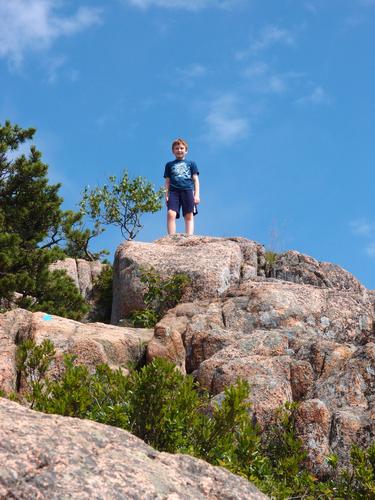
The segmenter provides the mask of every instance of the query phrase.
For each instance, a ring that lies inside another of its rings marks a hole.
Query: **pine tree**
[[[34,310],[40,310],[42,306],[49,308],[49,312],[79,319],[88,309],[72,280],[60,272],[50,272],[48,268],[51,263],[65,256],[55,236],[62,233],[61,227],[67,215],[61,209],[62,198],[58,194],[61,184],[48,184],[48,165],[42,162],[40,152],[32,145],[28,155],[22,154],[16,156],[14,152],[18,150],[20,145],[33,138],[35,130],[31,128],[23,129],[7,121],[0,129],[0,299],[16,300],[19,306]]]

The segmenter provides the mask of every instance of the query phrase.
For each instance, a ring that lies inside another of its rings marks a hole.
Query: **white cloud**
[[[262,77],[269,72],[270,69],[268,64],[264,62],[259,62],[259,61],[250,65],[245,71],[245,76],[249,78],[258,77]]]
[[[225,8],[230,7],[238,3],[240,0],[126,0],[129,4],[142,9],[146,9],[150,7],[173,8],[178,8],[192,11],[196,11],[201,9],[210,7],[221,8]]]
[[[254,38],[247,49],[236,54],[237,59],[242,59],[248,56],[260,53],[260,52],[265,51],[275,45],[281,44],[282,45],[291,46],[295,44],[295,34],[290,30],[286,29],[273,25],[269,25],[262,29],[258,36]]]
[[[365,251],[368,256],[375,258],[375,243],[371,243],[365,247]]]
[[[208,73],[207,69],[204,65],[197,63],[193,63],[183,67],[176,69],[176,84],[180,85],[183,84],[189,86],[193,85],[195,81],[203,77]]]
[[[264,62],[256,62],[246,68],[243,75],[248,79],[253,90],[260,93],[267,94],[280,94],[284,93],[288,90],[289,86],[288,80],[295,77],[295,75],[291,73],[281,74],[274,73],[268,64]]]
[[[357,235],[361,236],[367,239],[368,241],[364,248],[364,252],[370,257],[375,257],[375,222],[371,222],[365,218],[360,218],[362,219],[357,219],[350,222],[349,226],[352,232]]]
[[[51,59],[47,62],[47,79],[48,83],[52,84],[56,83],[60,69],[64,66],[66,60],[64,56],[58,56]]]
[[[58,37],[72,35],[100,22],[100,12],[97,8],[85,7],[79,7],[75,13],[69,16],[60,15],[58,11],[62,4],[61,0],[0,0],[0,57],[7,58],[15,65],[20,65],[25,53],[30,50],[37,50],[48,49]]]
[[[369,236],[369,237],[375,234],[375,223],[369,222],[365,219],[359,219],[357,220],[351,221],[349,225],[353,233],[356,234],[365,236]]]
[[[297,104],[309,104],[316,105],[327,104],[325,105],[331,104],[332,100],[326,90],[322,86],[316,85],[309,94],[296,100]]]
[[[223,94],[223,95],[213,100],[210,104],[209,111],[206,117],[205,122],[207,126],[207,132],[205,135],[206,139],[215,144],[230,145],[242,139],[248,135],[250,131],[248,119],[238,112],[237,108],[238,106],[236,97],[232,94]]]

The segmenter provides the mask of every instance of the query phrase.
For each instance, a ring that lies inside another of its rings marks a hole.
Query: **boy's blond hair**
[[[182,138],[179,138],[175,139],[172,143],[172,152],[174,147],[174,146],[180,144],[184,145],[186,149],[186,151],[188,150],[188,146],[187,142],[183,139]]]

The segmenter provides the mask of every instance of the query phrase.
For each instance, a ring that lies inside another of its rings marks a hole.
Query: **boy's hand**
[[[200,202],[200,200],[199,196],[194,196],[194,202],[195,204],[199,204]]]
[[[169,199],[169,195],[167,192],[165,195],[165,203],[167,204]]]

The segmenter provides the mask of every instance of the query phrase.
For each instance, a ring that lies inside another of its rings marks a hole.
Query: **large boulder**
[[[103,314],[103,313],[95,295],[95,283],[106,265],[97,260],[98,261],[88,261],[83,259],[65,258],[67,259],[57,261],[50,265],[49,269],[52,271],[55,270],[63,270],[71,278],[83,297],[90,304],[90,310],[83,320],[87,321],[97,321]]]
[[[343,462],[348,460],[351,442],[365,444],[375,437],[375,390],[374,325],[372,304],[364,294],[274,280],[266,281],[247,281],[228,290],[226,297],[181,304],[168,312],[155,328],[157,333],[147,347],[147,358],[152,359],[153,355],[163,356],[174,361],[182,371],[193,373],[202,386],[218,397],[227,386],[236,382],[239,377],[250,382],[253,417],[265,429],[275,408],[289,400],[303,403],[299,411],[298,428],[308,453],[310,467],[322,477],[326,472],[325,458],[329,452],[338,453]],[[356,432],[351,435],[352,442],[346,437],[355,426]],[[184,346],[176,350],[175,345]]]
[[[231,285],[238,284],[257,275],[259,266],[264,264],[264,250],[263,246],[252,241],[241,238],[218,238],[202,236],[191,236],[177,235],[165,237],[152,243],[146,243],[130,241],[122,243],[117,249],[114,262],[114,291],[111,323],[117,324],[119,320],[126,317],[132,310],[144,308],[143,298],[144,286],[140,280],[140,269],[154,267],[164,279],[176,273],[186,273],[191,279],[191,285],[186,288],[183,300],[190,300],[223,296]]]
[[[81,294],[86,300],[90,300],[92,297],[93,284],[100,274],[105,266],[99,261],[87,261],[82,259],[67,258],[63,260],[57,261],[50,265],[50,270],[63,270],[73,281],[79,290]]]
[[[145,287],[140,280],[140,269],[152,267],[158,271],[163,278],[178,273],[185,273],[191,277],[191,285],[186,288],[183,301],[220,297],[225,295],[229,289],[250,281],[262,281],[266,278],[312,285],[322,288],[354,292],[367,297],[367,290],[352,274],[337,265],[320,261],[296,251],[290,251],[277,255],[265,251],[263,245],[244,238],[216,238],[204,236],[194,236],[176,235],[162,238],[152,243],[134,242],[124,242],[118,247],[115,255],[112,317],[111,322],[115,324],[134,310],[144,308],[143,297]],[[272,262],[267,261],[271,254]]]
[[[332,263],[318,261],[312,257],[293,250],[288,251],[275,256],[275,262],[270,266],[269,276],[274,278],[297,283],[311,284],[318,287],[327,288],[334,288],[340,290],[356,292],[362,294],[366,293],[365,287],[349,272],[337,265]]]
[[[118,498],[171,499],[226,499],[267,499],[248,481],[221,468],[212,466],[201,460],[184,455],[174,455],[158,452],[139,439],[124,430],[86,420],[44,414],[27,409],[13,402],[0,398],[0,498],[6,498],[91,499]]]
[[[21,389],[19,385],[20,381],[16,369],[15,355],[17,347],[23,340],[33,339],[38,345],[46,339],[52,340],[56,350],[56,356],[54,362],[56,369],[60,366],[64,354],[74,354],[77,358],[77,363],[87,365],[92,372],[99,363],[107,363],[113,368],[125,368],[130,364],[138,364],[143,360],[146,345],[153,335],[153,331],[149,329],[139,329],[118,327],[101,323],[94,323],[86,324],[68,319],[39,312],[34,313],[20,309],[16,309],[0,315],[0,389],[9,392]]]

